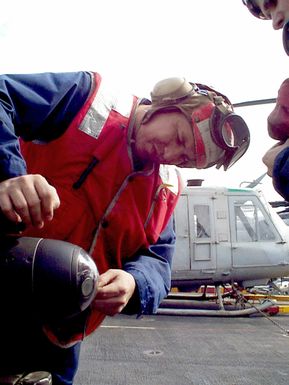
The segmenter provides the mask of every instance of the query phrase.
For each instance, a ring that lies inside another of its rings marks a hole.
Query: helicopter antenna
[[[244,187],[248,188],[252,188],[256,187],[267,174],[267,172],[266,172],[254,180],[250,182],[246,181],[244,181],[240,183],[240,187],[241,187],[243,183],[247,183],[247,186]]]
[[[268,99],[262,99],[249,101],[234,103],[233,104],[234,107],[242,107],[258,105],[267,104],[276,103],[277,98],[270,98]]]

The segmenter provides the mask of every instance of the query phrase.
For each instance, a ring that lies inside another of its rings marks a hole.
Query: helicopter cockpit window
[[[205,205],[194,205],[194,224],[195,228],[194,231],[196,235],[196,238],[210,238],[211,236],[210,217],[209,206]]]
[[[240,242],[251,242],[271,240],[275,239],[275,236],[273,232],[259,207],[257,207],[251,200],[244,201],[234,201],[235,216],[236,240]]]

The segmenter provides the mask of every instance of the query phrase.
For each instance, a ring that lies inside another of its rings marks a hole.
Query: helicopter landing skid
[[[204,294],[202,297],[193,295],[172,294],[167,297],[161,304],[156,314],[165,315],[210,316],[219,316],[223,317],[226,316],[233,317],[248,316],[257,313],[261,313],[267,310],[274,305],[272,301],[267,299],[256,304],[249,302],[237,288],[233,287],[231,291],[223,294],[221,291],[222,286],[216,286],[216,296],[206,297]]]

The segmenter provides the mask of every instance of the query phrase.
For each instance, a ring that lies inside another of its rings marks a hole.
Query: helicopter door
[[[269,216],[264,208],[256,197],[239,197],[235,196],[230,198],[230,208],[231,222],[234,226],[231,226],[232,236],[232,260],[234,268],[261,266],[268,266],[272,265],[271,254],[276,254],[278,245],[276,241],[280,241],[280,237]]]
[[[207,196],[189,196],[188,206],[189,214],[190,239],[191,253],[190,258],[191,264],[191,268],[200,270],[204,273],[214,273],[216,268],[216,253],[213,228],[213,200],[208,198]]]
[[[188,195],[181,195],[177,204],[177,206],[174,212],[174,223],[176,235],[176,249],[172,263],[172,270],[190,270],[190,258],[191,253],[190,248],[189,225],[188,200]]]

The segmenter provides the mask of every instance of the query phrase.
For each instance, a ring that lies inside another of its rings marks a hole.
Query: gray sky
[[[172,76],[185,76],[189,81],[204,83],[214,87],[229,97],[233,103],[251,100],[276,97],[279,86],[288,75],[289,60],[282,48],[281,31],[273,31],[270,21],[261,21],[251,16],[240,0],[148,0],[144,1],[136,0],[41,0],[12,0],[1,3],[0,26],[0,73],[14,73],[56,71],[95,70],[128,91],[140,96],[148,96],[151,89],[158,80]],[[274,107],[271,105],[239,108],[235,111],[243,116],[249,126],[251,133],[251,147],[241,160],[227,172],[214,169],[203,171],[187,170],[183,171],[184,179],[197,177],[205,179],[205,184],[221,184],[236,188],[241,182],[255,179],[267,170],[260,159],[268,147],[275,143],[267,135],[266,117]],[[270,177],[265,177],[261,186],[268,200],[281,199],[272,189]]]

